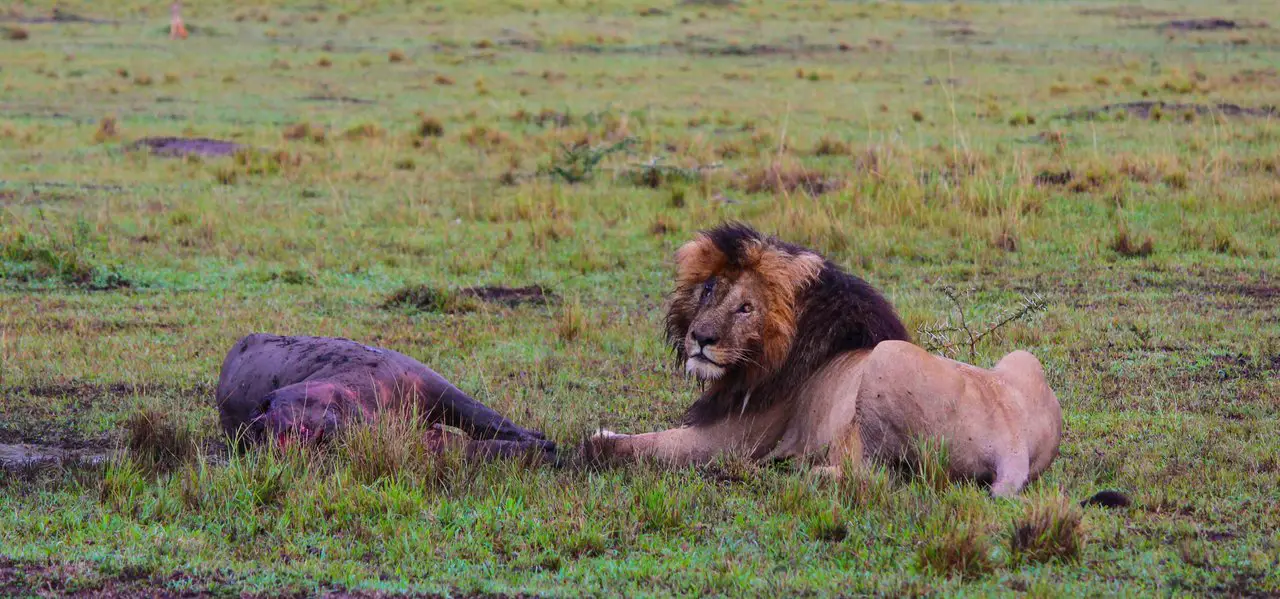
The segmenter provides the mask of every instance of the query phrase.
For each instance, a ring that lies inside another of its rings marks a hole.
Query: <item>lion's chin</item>
[[[721,377],[725,372],[725,368],[698,357],[692,357],[686,360],[686,371],[690,374],[702,380],[715,380]]]

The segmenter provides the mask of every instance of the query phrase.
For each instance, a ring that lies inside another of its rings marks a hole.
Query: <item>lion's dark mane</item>
[[[710,384],[698,400],[689,407],[684,418],[685,425],[705,425],[721,420],[730,414],[757,413],[787,399],[820,368],[838,354],[853,350],[871,348],[885,340],[910,341],[910,336],[890,303],[869,283],[844,271],[834,263],[826,259],[817,279],[796,292],[796,335],[783,366],[772,376],[753,385],[749,400],[743,405],[748,383],[739,371],[731,371],[723,378]],[[727,223],[705,232],[727,259],[730,268],[741,267],[743,249],[746,244],[761,242],[792,254],[817,253],[806,248],[763,235],[745,224]],[[666,318],[666,336],[682,365],[686,358],[683,340],[689,324],[687,316],[671,310]]]

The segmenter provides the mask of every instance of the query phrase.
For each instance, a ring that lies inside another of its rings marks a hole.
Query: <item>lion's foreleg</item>
[[[588,439],[585,450],[589,457],[618,460],[632,460],[640,458],[649,458],[673,465],[683,465],[705,463],[714,459],[721,454],[740,455],[751,458],[761,454],[761,445],[769,440],[761,438],[761,430],[758,424],[750,419],[730,419],[710,426],[687,426],[656,432],[631,435],[625,435],[602,430]]]
[[[674,465],[681,465],[711,460],[717,447],[716,436],[707,427],[681,427],[663,431],[631,435],[619,434],[603,430],[592,436],[587,442],[589,455],[608,460],[632,460],[642,458],[650,458]]]
[[[864,455],[862,437],[856,421],[849,424],[846,430],[841,434],[828,446],[825,463],[814,467],[813,470],[817,473],[838,479],[846,474],[861,470],[864,466]]]

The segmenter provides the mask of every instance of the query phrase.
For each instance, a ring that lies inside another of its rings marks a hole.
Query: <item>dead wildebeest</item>
[[[556,447],[539,432],[520,427],[455,387],[439,374],[414,359],[394,351],[372,347],[342,338],[268,335],[251,334],[237,341],[224,360],[216,393],[222,427],[231,437],[252,440],[269,438],[284,442],[294,438],[319,442],[333,437],[343,426],[353,422],[369,422],[380,417],[421,417],[429,424],[442,424],[463,429],[471,438],[463,441],[435,426],[422,441],[437,451],[447,445],[463,445],[467,457],[553,456]]]

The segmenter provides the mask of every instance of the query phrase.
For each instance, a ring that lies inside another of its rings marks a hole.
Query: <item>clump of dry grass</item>
[[[354,125],[342,133],[343,138],[350,140],[371,139],[381,138],[385,132],[380,126],[374,123],[367,122]]]
[[[445,132],[445,128],[442,122],[437,118],[420,114],[419,116],[420,120],[416,130],[417,137],[419,140],[431,137],[439,137],[443,136]]]
[[[1025,112],[1018,112],[1011,116],[1008,122],[1012,126],[1023,126],[1034,125],[1036,122],[1036,117],[1032,114]]]
[[[214,168],[213,173],[215,180],[224,185],[231,185],[237,183],[242,176],[272,176],[297,169],[303,163],[303,156],[282,150],[270,152],[255,150],[246,150],[235,153],[231,165],[219,165]]]
[[[286,140],[294,141],[305,140],[309,140],[318,144],[326,142],[326,132],[322,127],[314,126],[307,122],[300,122],[287,126],[282,132],[282,137]]]
[[[969,522],[960,522],[948,528],[943,534],[927,538],[917,547],[917,560],[921,567],[943,576],[953,576],[965,580],[977,579],[995,570],[995,563],[991,558],[992,544],[980,526]]]
[[[1082,519],[1083,515],[1081,508],[1066,498],[1059,496],[1033,503],[1024,515],[1013,523],[1010,541],[1011,556],[1014,562],[1020,564],[1025,562],[1072,561],[1078,559],[1085,543]]]
[[[578,338],[586,327],[586,313],[578,299],[574,298],[564,304],[557,319],[555,330],[558,337],[564,341],[572,341]]]
[[[490,128],[484,125],[475,125],[462,134],[462,140],[472,147],[494,149],[502,146],[509,142],[509,138],[506,134],[499,130]]]
[[[775,162],[744,172],[736,187],[749,193],[789,194],[801,191],[810,196],[816,197],[843,188],[847,181],[839,177],[809,169],[801,165],[784,165]]]
[[[1016,236],[1010,231],[1006,229],[1002,229],[992,238],[992,245],[997,248],[1009,252],[1016,252],[1018,249],[1018,241]]]
[[[124,423],[124,445],[137,464],[153,470],[168,471],[190,459],[198,449],[193,429],[188,425],[180,425],[174,422],[170,413],[153,407],[142,407],[131,414]]]
[[[1140,243],[1132,236],[1126,223],[1122,222],[1117,225],[1116,233],[1108,247],[1121,256],[1130,257],[1143,257],[1151,255],[1154,250],[1153,240],[1148,234]]]
[[[96,131],[93,138],[96,143],[103,143],[112,140],[117,139],[119,135],[117,121],[114,117],[105,117],[100,120],[98,129]]]
[[[851,154],[851,147],[849,143],[829,136],[824,136],[815,144],[810,153],[815,156],[843,156]]]
[[[388,61],[391,63],[400,63],[406,61],[406,56],[404,52],[398,49],[394,49],[389,52],[388,57]]]
[[[4,38],[11,41],[23,41],[28,40],[30,36],[29,32],[25,28],[17,27],[6,27],[4,33]]]
[[[318,59],[315,66],[322,68],[330,68],[333,64],[332,60],[327,56],[323,56]]]
[[[453,292],[447,289],[433,287],[425,285],[410,285],[398,289],[385,299],[382,305],[384,309],[407,310],[417,312],[458,314],[475,311],[478,307],[477,302],[467,295]]]

